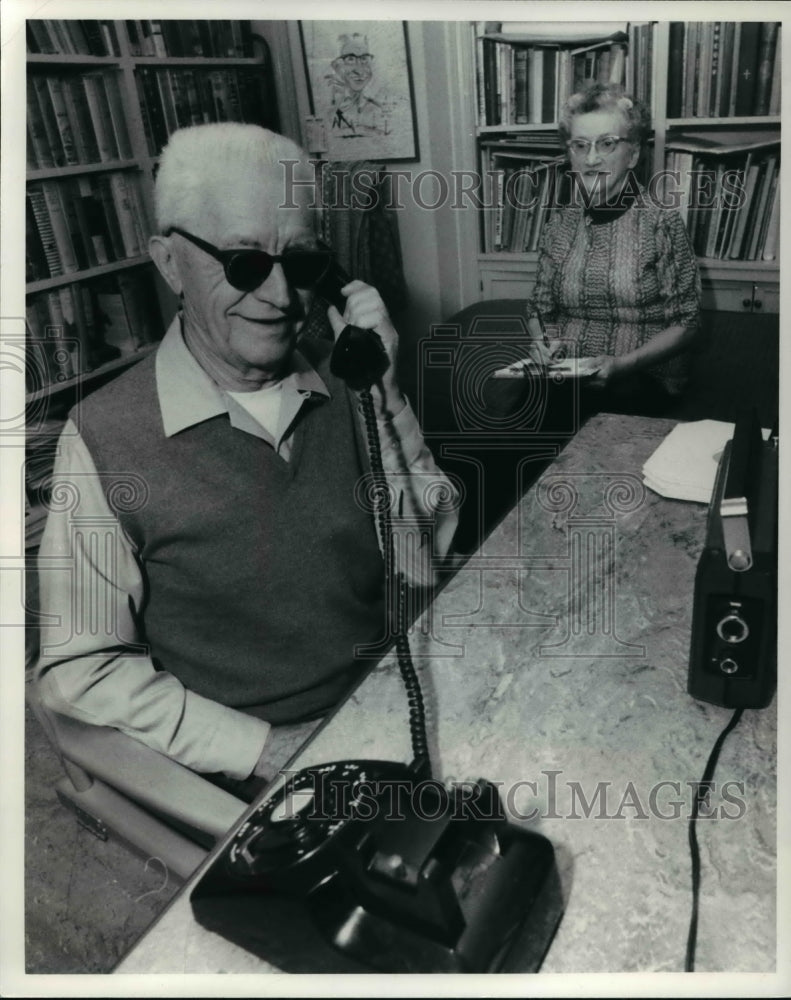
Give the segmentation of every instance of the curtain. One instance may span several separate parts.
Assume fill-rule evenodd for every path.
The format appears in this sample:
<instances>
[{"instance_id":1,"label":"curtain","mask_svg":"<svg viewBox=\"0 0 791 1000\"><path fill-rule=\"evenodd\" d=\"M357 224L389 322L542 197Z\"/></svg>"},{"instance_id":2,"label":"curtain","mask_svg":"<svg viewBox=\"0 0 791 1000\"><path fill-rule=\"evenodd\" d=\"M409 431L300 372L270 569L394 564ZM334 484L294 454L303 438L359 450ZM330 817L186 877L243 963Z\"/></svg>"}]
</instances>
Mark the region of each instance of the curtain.
<instances>
[{"instance_id":1,"label":"curtain","mask_svg":"<svg viewBox=\"0 0 791 1000\"><path fill-rule=\"evenodd\" d=\"M337 253L340 262L350 275L376 287L391 314L396 314L407 305L407 292L404 276L396 210L391 206L389 177L383 165L365 161L325 164L323 174L323 223L324 237Z\"/></svg>"},{"instance_id":2,"label":"curtain","mask_svg":"<svg viewBox=\"0 0 791 1000\"><path fill-rule=\"evenodd\" d=\"M321 207L319 229L322 240L334 250L340 264L349 275L377 288L391 316L396 316L407 305L407 291L404 275L396 210L391 205L391 180L383 165L365 161L347 163L322 163L321 168ZM332 338L324 303L316 299L304 324L301 336L308 338Z\"/></svg>"}]
</instances>

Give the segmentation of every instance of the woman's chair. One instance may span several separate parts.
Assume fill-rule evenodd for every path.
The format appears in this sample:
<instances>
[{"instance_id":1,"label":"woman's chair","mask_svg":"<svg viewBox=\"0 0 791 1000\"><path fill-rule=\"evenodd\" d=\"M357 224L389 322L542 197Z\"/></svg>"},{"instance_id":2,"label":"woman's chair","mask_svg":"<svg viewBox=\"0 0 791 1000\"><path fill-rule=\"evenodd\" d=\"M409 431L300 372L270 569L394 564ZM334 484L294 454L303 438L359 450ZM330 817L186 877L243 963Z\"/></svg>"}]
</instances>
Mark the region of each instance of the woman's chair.
<instances>
[{"instance_id":1,"label":"woman's chair","mask_svg":"<svg viewBox=\"0 0 791 1000\"><path fill-rule=\"evenodd\" d=\"M690 380L686 391L672 415L685 420L712 419L734 423L746 412L756 411L763 427L771 428L777 420L779 400L779 316L775 314L740 313L706 310L701 313L701 331L690 353Z\"/></svg>"},{"instance_id":2,"label":"woman's chair","mask_svg":"<svg viewBox=\"0 0 791 1000\"><path fill-rule=\"evenodd\" d=\"M492 299L469 305L441 324L434 325L427 345L423 342L413 397L419 400L422 427L438 464L461 481L464 498L454 545L460 554L474 551L536 479L558 451L561 444L546 440L526 448L525 441L530 432L532 412L530 394L521 381L489 378L494 370L525 355L522 345L527 339L526 299Z\"/></svg>"}]
</instances>

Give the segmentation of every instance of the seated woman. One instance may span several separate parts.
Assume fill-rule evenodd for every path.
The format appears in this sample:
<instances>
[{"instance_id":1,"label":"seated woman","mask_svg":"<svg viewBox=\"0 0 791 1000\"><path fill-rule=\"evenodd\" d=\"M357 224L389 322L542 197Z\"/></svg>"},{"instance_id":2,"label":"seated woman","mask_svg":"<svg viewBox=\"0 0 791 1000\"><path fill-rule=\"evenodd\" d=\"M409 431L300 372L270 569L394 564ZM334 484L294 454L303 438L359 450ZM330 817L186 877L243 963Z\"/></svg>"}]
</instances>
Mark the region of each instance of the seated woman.
<instances>
[{"instance_id":1,"label":"seated woman","mask_svg":"<svg viewBox=\"0 0 791 1000\"><path fill-rule=\"evenodd\" d=\"M536 283L528 304L528 329L533 340L531 353L543 362L549 360L550 351L543 342L542 321L553 324L567 356L594 359L595 374L583 380L585 408L660 414L668 409L684 388L686 377L685 352L698 328L700 281L696 260L680 213L657 204L636 181L633 171L641 158L650 126L649 110L618 87L598 84L569 98L559 123L559 133L568 151L572 196L569 204L552 213L543 236Z\"/></svg>"}]
</instances>

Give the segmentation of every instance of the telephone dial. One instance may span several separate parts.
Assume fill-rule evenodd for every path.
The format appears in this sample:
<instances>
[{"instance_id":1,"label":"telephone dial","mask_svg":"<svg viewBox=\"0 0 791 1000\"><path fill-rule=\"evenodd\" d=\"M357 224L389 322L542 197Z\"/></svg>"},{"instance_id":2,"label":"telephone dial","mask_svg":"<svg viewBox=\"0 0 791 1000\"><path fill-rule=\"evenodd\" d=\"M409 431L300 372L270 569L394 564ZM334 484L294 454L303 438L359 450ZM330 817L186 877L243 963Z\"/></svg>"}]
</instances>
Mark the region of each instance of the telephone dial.
<instances>
[{"instance_id":1,"label":"telephone dial","mask_svg":"<svg viewBox=\"0 0 791 1000\"><path fill-rule=\"evenodd\" d=\"M289 973L413 973L534 972L539 969L562 915L561 891L553 847L546 837L508 822L495 786L482 778L472 785L448 788L432 778L422 695L407 641L405 584L392 565L392 533L386 491L377 513L387 572L394 575L393 629L396 656L406 689L413 756L412 764L375 760L346 760L310 767L292 775L253 808L192 891L191 902L197 922ZM348 326L339 335L331 359L331 371L360 393L367 426L372 475L385 485L371 390L390 362L377 333ZM350 280L336 264L316 287L319 294L342 312L346 303L340 289Z\"/></svg>"}]
</instances>

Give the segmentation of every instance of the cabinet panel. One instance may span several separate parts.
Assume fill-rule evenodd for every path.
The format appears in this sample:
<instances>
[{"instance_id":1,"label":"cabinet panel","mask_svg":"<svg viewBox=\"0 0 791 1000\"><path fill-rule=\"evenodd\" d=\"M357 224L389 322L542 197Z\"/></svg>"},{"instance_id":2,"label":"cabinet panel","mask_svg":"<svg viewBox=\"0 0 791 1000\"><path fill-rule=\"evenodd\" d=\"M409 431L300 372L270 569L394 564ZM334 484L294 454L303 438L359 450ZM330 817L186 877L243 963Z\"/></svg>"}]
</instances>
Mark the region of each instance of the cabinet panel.
<instances>
[{"instance_id":1,"label":"cabinet panel","mask_svg":"<svg viewBox=\"0 0 791 1000\"><path fill-rule=\"evenodd\" d=\"M774 284L755 284L754 290L753 312L760 312L775 314L779 314L779 286Z\"/></svg>"},{"instance_id":2,"label":"cabinet panel","mask_svg":"<svg viewBox=\"0 0 791 1000\"><path fill-rule=\"evenodd\" d=\"M485 300L504 298L524 298L529 295L535 283L537 268L536 258L524 259L506 260L482 260L480 266L481 288L481 298Z\"/></svg>"},{"instance_id":3,"label":"cabinet panel","mask_svg":"<svg viewBox=\"0 0 791 1000\"><path fill-rule=\"evenodd\" d=\"M725 279L704 280L702 304L703 309L722 312L779 314L779 287L776 283L764 282L736 282Z\"/></svg>"}]
</instances>

